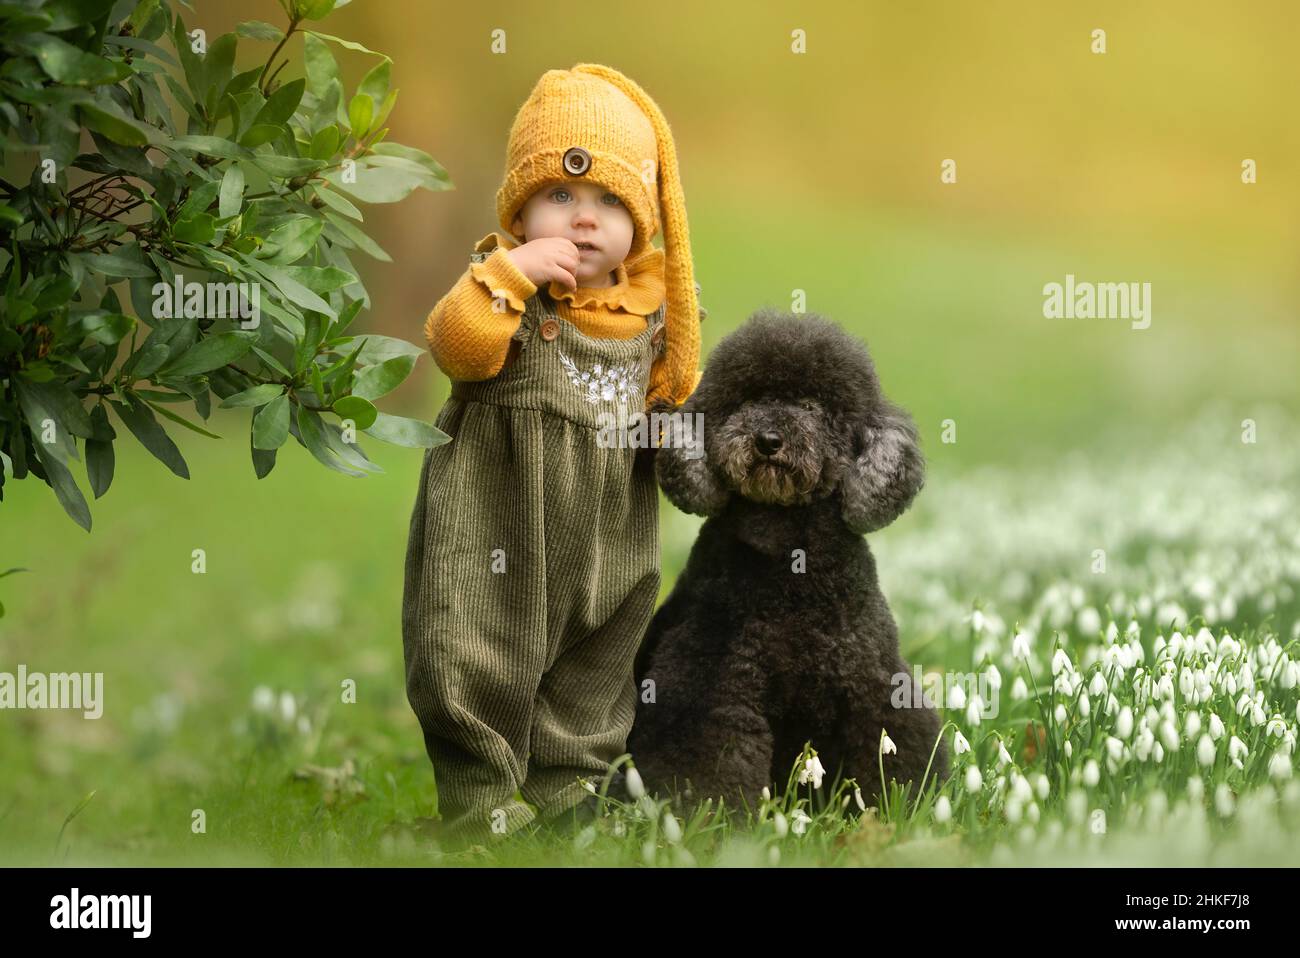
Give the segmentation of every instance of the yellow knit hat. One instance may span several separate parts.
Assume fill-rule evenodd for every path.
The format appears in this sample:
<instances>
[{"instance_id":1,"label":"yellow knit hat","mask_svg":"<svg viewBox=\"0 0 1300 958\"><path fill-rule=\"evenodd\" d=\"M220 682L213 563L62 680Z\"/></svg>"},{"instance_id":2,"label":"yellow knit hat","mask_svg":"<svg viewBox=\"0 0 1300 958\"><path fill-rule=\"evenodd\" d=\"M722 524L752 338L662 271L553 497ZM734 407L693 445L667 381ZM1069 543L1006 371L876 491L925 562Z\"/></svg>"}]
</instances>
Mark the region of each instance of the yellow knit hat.
<instances>
[{"instance_id":1,"label":"yellow knit hat","mask_svg":"<svg viewBox=\"0 0 1300 958\"><path fill-rule=\"evenodd\" d=\"M505 180L497 195L497 211L502 229L524 241L512 228L515 217L530 197L548 181L581 178L617 194L631 214L636 228L628 258L642 254L663 225L665 265L665 364L677 373L669 395L646 397L681 405L694 388L700 349L700 318L683 192L679 179L675 146L667 122L655 102L633 81L611 67L582 62L570 70L550 70L543 74L516 116L509 135Z\"/></svg>"}]
</instances>

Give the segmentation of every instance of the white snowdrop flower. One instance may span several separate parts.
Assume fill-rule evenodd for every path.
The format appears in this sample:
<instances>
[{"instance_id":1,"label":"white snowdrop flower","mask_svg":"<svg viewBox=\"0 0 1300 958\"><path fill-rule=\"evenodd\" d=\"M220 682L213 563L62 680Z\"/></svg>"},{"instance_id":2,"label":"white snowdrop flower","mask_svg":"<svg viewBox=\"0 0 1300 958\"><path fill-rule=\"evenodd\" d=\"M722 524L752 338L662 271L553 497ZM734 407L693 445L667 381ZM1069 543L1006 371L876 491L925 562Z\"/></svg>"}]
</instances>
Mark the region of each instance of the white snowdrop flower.
<instances>
[{"instance_id":1,"label":"white snowdrop flower","mask_svg":"<svg viewBox=\"0 0 1300 958\"><path fill-rule=\"evenodd\" d=\"M994 791L1001 793L1005 791L1006 785L1006 780L1004 775L997 775L993 782L993 786Z\"/></svg>"},{"instance_id":2,"label":"white snowdrop flower","mask_svg":"<svg viewBox=\"0 0 1300 958\"><path fill-rule=\"evenodd\" d=\"M1145 653L1139 641L1133 640L1126 647L1129 654L1129 668L1132 664L1144 661Z\"/></svg>"},{"instance_id":3,"label":"white snowdrop flower","mask_svg":"<svg viewBox=\"0 0 1300 958\"><path fill-rule=\"evenodd\" d=\"M1000 672L995 664L990 664L985 671L987 686L992 692L996 693L1002 687L1002 677Z\"/></svg>"},{"instance_id":4,"label":"white snowdrop flower","mask_svg":"<svg viewBox=\"0 0 1300 958\"><path fill-rule=\"evenodd\" d=\"M1072 673L1064 672L1059 675L1055 679L1053 685L1054 690L1061 696L1066 697L1071 697L1073 693Z\"/></svg>"},{"instance_id":5,"label":"white snowdrop flower","mask_svg":"<svg viewBox=\"0 0 1300 958\"><path fill-rule=\"evenodd\" d=\"M1021 701L1027 699L1029 694L1027 686L1022 676L1017 676L1012 685L1010 691L1010 695L1013 701Z\"/></svg>"},{"instance_id":6,"label":"white snowdrop flower","mask_svg":"<svg viewBox=\"0 0 1300 958\"><path fill-rule=\"evenodd\" d=\"M1200 738L1197 747L1197 758L1200 764L1207 767L1213 765L1216 755L1216 749L1213 741L1208 734L1203 734Z\"/></svg>"},{"instance_id":7,"label":"white snowdrop flower","mask_svg":"<svg viewBox=\"0 0 1300 958\"><path fill-rule=\"evenodd\" d=\"M1248 756L1249 750L1242 740L1235 735L1230 738L1228 749L1229 758L1234 766L1239 770L1243 768L1243 759Z\"/></svg>"},{"instance_id":8,"label":"white snowdrop flower","mask_svg":"<svg viewBox=\"0 0 1300 958\"><path fill-rule=\"evenodd\" d=\"M777 811L774 816L773 820L774 828L778 838L785 838L788 833L789 826L785 815L781 812Z\"/></svg>"},{"instance_id":9,"label":"white snowdrop flower","mask_svg":"<svg viewBox=\"0 0 1300 958\"><path fill-rule=\"evenodd\" d=\"M1194 802L1198 802L1202 800L1204 795L1204 781L1198 776L1194 775L1189 778L1187 784L1187 788L1189 799Z\"/></svg>"},{"instance_id":10,"label":"white snowdrop flower","mask_svg":"<svg viewBox=\"0 0 1300 958\"><path fill-rule=\"evenodd\" d=\"M1221 687L1226 694L1231 696L1236 694L1238 688L1236 679L1233 673L1229 671L1225 673L1221 681Z\"/></svg>"},{"instance_id":11,"label":"white snowdrop flower","mask_svg":"<svg viewBox=\"0 0 1300 958\"><path fill-rule=\"evenodd\" d=\"M1007 820L1010 824L1017 824L1021 820L1023 809L1021 801L1013 795L1007 801L1004 807Z\"/></svg>"},{"instance_id":12,"label":"white snowdrop flower","mask_svg":"<svg viewBox=\"0 0 1300 958\"><path fill-rule=\"evenodd\" d=\"M973 793L977 793L982 789L983 783L983 778L978 766L972 765L966 769L964 783L967 791Z\"/></svg>"},{"instance_id":13,"label":"white snowdrop flower","mask_svg":"<svg viewBox=\"0 0 1300 958\"><path fill-rule=\"evenodd\" d=\"M1065 672L1073 671L1073 666L1067 653L1062 648L1058 647L1055 652L1052 659L1052 672L1055 677Z\"/></svg>"},{"instance_id":14,"label":"white snowdrop flower","mask_svg":"<svg viewBox=\"0 0 1300 958\"><path fill-rule=\"evenodd\" d=\"M1232 814L1235 804L1234 796L1226 783L1220 783L1215 790L1215 808L1219 815L1226 818Z\"/></svg>"},{"instance_id":15,"label":"white snowdrop flower","mask_svg":"<svg viewBox=\"0 0 1300 958\"><path fill-rule=\"evenodd\" d=\"M1013 771L1011 779L1011 789L1013 794L1023 802L1028 802L1032 800L1033 796L1033 790L1028 780L1018 772Z\"/></svg>"},{"instance_id":16,"label":"white snowdrop flower","mask_svg":"<svg viewBox=\"0 0 1300 958\"><path fill-rule=\"evenodd\" d=\"M1173 679L1170 675L1166 674L1161 676L1155 684L1153 695L1154 698L1167 700L1172 698L1174 689Z\"/></svg>"},{"instance_id":17,"label":"white snowdrop flower","mask_svg":"<svg viewBox=\"0 0 1300 958\"><path fill-rule=\"evenodd\" d=\"M1120 762L1122 758L1124 749L1124 743L1119 739L1113 736L1107 736L1105 740L1105 746L1111 760L1116 763Z\"/></svg>"},{"instance_id":18,"label":"white snowdrop flower","mask_svg":"<svg viewBox=\"0 0 1300 958\"><path fill-rule=\"evenodd\" d=\"M1073 754L1073 746L1071 741L1067 739L1064 744L1064 751L1067 758L1072 758Z\"/></svg>"},{"instance_id":19,"label":"white snowdrop flower","mask_svg":"<svg viewBox=\"0 0 1300 958\"><path fill-rule=\"evenodd\" d=\"M977 633L982 632L985 626L985 616L981 610L975 608L970 616L970 620L973 631Z\"/></svg>"},{"instance_id":20,"label":"white snowdrop flower","mask_svg":"<svg viewBox=\"0 0 1300 958\"><path fill-rule=\"evenodd\" d=\"M267 713L271 712L275 704L275 696L273 690L267 686L261 685L254 690L252 697L252 707L254 711L261 713Z\"/></svg>"},{"instance_id":21,"label":"white snowdrop flower","mask_svg":"<svg viewBox=\"0 0 1300 958\"><path fill-rule=\"evenodd\" d=\"M933 810L933 817L936 822L942 824L948 823L952 817L952 811L951 804L947 796L941 795L935 803Z\"/></svg>"},{"instance_id":22,"label":"white snowdrop flower","mask_svg":"<svg viewBox=\"0 0 1300 958\"><path fill-rule=\"evenodd\" d=\"M771 801L771 795L770 790L768 786L764 786L760 793L764 801Z\"/></svg>"},{"instance_id":23,"label":"white snowdrop flower","mask_svg":"<svg viewBox=\"0 0 1300 958\"><path fill-rule=\"evenodd\" d=\"M963 754L972 750L969 742L962 732L958 728L954 735L954 753L957 755Z\"/></svg>"},{"instance_id":24,"label":"white snowdrop flower","mask_svg":"<svg viewBox=\"0 0 1300 958\"><path fill-rule=\"evenodd\" d=\"M1288 727L1283 734L1279 749L1289 755L1294 752L1296 741L1296 733Z\"/></svg>"},{"instance_id":25,"label":"white snowdrop flower","mask_svg":"<svg viewBox=\"0 0 1300 958\"><path fill-rule=\"evenodd\" d=\"M1220 717L1215 713L1211 711L1209 722L1209 733L1212 739L1217 742L1225 733L1225 727Z\"/></svg>"},{"instance_id":26,"label":"white snowdrop flower","mask_svg":"<svg viewBox=\"0 0 1300 958\"><path fill-rule=\"evenodd\" d=\"M296 703L293 694L287 690L282 692L279 701L280 714L285 722L290 722L294 719L296 712Z\"/></svg>"},{"instance_id":27,"label":"white snowdrop flower","mask_svg":"<svg viewBox=\"0 0 1300 958\"><path fill-rule=\"evenodd\" d=\"M1144 762L1148 760L1152 753L1155 745L1155 738L1150 729L1144 726L1139 732L1136 740L1134 744L1134 751L1139 760Z\"/></svg>"},{"instance_id":28,"label":"white snowdrop flower","mask_svg":"<svg viewBox=\"0 0 1300 958\"><path fill-rule=\"evenodd\" d=\"M1253 703L1250 712L1250 719L1252 727L1257 727L1266 723L1267 715L1258 703Z\"/></svg>"},{"instance_id":29,"label":"white snowdrop flower","mask_svg":"<svg viewBox=\"0 0 1300 958\"><path fill-rule=\"evenodd\" d=\"M1038 773L1035 777L1034 785L1035 793L1040 800L1046 800L1050 792L1050 782L1047 776L1042 773Z\"/></svg>"},{"instance_id":30,"label":"white snowdrop flower","mask_svg":"<svg viewBox=\"0 0 1300 958\"><path fill-rule=\"evenodd\" d=\"M1055 706L1054 713L1054 717L1057 724L1063 724L1067 721L1068 714L1064 704L1059 703Z\"/></svg>"},{"instance_id":31,"label":"white snowdrop flower","mask_svg":"<svg viewBox=\"0 0 1300 958\"><path fill-rule=\"evenodd\" d=\"M1100 776L1100 771L1097 762L1090 757L1084 765L1082 778L1085 785L1090 788L1094 787L1098 784Z\"/></svg>"},{"instance_id":32,"label":"white snowdrop flower","mask_svg":"<svg viewBox=\"0 0 1300 958\"><path fill-rule=\"evenodd\" d=\"M1292 774L1292 766L1290 758L1288 754L1278 751L1271 757L1268 768L1269 775L1276 781L1282 781L1290 778Z\"/></svg>"},{"instance_id":33,"label":"white snowdrop flower","mask_svg":"<svg viewBox=\"0 0 1300 958\"><path fill-rule=\"evenodd\" d=\"M1091 709L1090 698L1085 695L1079 699L1078 708L1079 712L1082 717L1087 718L1090 714Z\"/></svg>"},{"instance_id":34,"label":"white snowdrop flower","mask_svg":"<svg viewBox=\"0 0 1300 958\"><path fill-rule=\"evenodd\" d=\"M953 684L948 690L947 703L947 707L951 709L961 709L965 707L966 703L966 698L965 693L960 684Z\"/></svg>"},{"instance_id":35,"label":"white snowdrop flower","mask_svg":"<svg viewBox=\"0 0 1300 958\"><path fill-rule=\"evenodd\" d=\"M1141 629L1139 623L1135 620L1130 620L1125 630L1125 639L1129 641L1133 641L1140 638Z\"/></svg>"},{"instance_id":36,"label":"white snowdrop flower","mask_svg":"<svg viewBox=\"0 0 1300 958\"><path fill-rule=\"evenodd\" d=\"M1076 618L1076 623L1080 633L1089 638L1097 635L1102 627L1101 618L1097 610L1090 606L1080 610Z\"/></svg>"},{"instance_id":37,"label":"white snowdrop flower","mask_svg":"<svg viewBox=\"0 0 1300 958\"><path fill-rule=\"evenodd\" d=\"M818 756L814 755L805 761L804 768L800 770L798 777L798 784L807 784L811 782L814 789L820 789L825 771ZM884 749L883 742L889 739L885 734L882 744L882 754Z\"/></svg>"},{"instance_id":38,"label":"white snowdrop flower","mask_svg":"<svg viewBox=\"0 0 1300 958\"><path fill-rule=\"evenodd\" d=\"M1241 649L1240 643L1235 640L1229 633L1224 633L1219 640L1218 649L1219 654L1223 656L1239 656Z\"/></svg>"},{"instance_id":39,"label":"white snowdrop flower","mask_svg":"<svg viewBox=\"0 0 1300 958\"><path fill-rule=\"evenodd\" d=\"M1236 702L1235 710L1238 716L1244 716L1250 709L1253 703L1249 694L1244 691Z\"/></svg>"},{"instance_id":40,"label":"white snowdrop flower","mask_svg":"<svg viewBox=\"0 0 1300 958\"><path fill-rule=\"evenodd\" d=\"M1152 758L1156 764L1161 764L1165 755L1165 750L1163 746L1160 742L1156 742L1152 751Z\"/></svg>"},{"instance_id":41,"label":"white snowdrop flower","mask_svg":"<svg viewBox=\"0 0 1300 958\"><path fill-rule=\"evenodd\" d=\"M897 754L897 748L895 744L883 729L880 747L881 755L893 754ZM820 762L817 763L820 767Z\"/></svg>"},{"instance_id":42,"label":"white snowdrop flower","mask_svg":"<svg viewBox=\"0 0 1300 958\"><path fill-rule=\"evenodd\" d=\"M1027 817L1031 823L1036 824L1040 821L1040 810L1036 803L1030 801L1026 807L1026 813Z\"/></svg>"},{"instance_id":43,"label":"white snowdrop flower","mask_svg":"<svg viewBox=\"0 0 1300 958\"><path fill-rule=\"evenodd\" d=\"M1282 689L1289 691L1295 688L1300 682L1300 663L1295 660L1288 660L1283 667L1279 669L1278 678L1278 683Z\"/></svg>"},{"instance_id":44,"label":"white snowdrop flower","mask_svg":"<svg viewBox=\"0 0 1300 958\"><path fill-rule=\"evenodd\" d=\"M860 811L866 811L866 806L860 787L855 787L853 793L853 798Z\"/></svg>"},{"instance_id":45,"label":"white snowdrop flower","mask_svg":"<svg viewBox=\"0 0 1300 958\"><path fill-rule=\"evenodd\" d=\"M1184 730L1186 737L1190 740L1196 738L1200 731L1202 726L1200 712L1193 710L1187 713L1184 722Z\"/></svg>"},{"instance_id":46,"label":"white snowdrop flower","mask_svg":"<svg viewBox=\"0 0 1300 958\"><path fill-rule=\"evenodd\" d=\"M1132 710L1129 706L1125 705L1121 709L1116 721L1116 733L1122 739L1127 740L1133 731L1133 726L1134 722Z\"/></svg>"},{"instance_id":47,"label":"white snowdrop flower","mask_svg":"<svg viewBox=\"0 0 1300 958\"><path fill-rule=\"evenodd\" d=\"M1190 697L1195 691L1195 680L1192 670L1184 665L1179 674L1179 690L1184 697Z\"/></svg>"},{"instance_id":48,"label":"white snowdrop flower","mask_svg":"<svg viewBox=\"0 0 1300 958\"><path fill-rule=\"evenodd\" d=\"M647 793L645 793L644 785L639 773L635 767L629 766L626 771L624 784L627 792L632 799L637 800ZM763 795L764 799L770 799L770 794L766 786L763 787Z\"/></svg>"},{"instance_id":49,"label":"white snowdrop flower","mask_svg":"<svg viewBox=\"0 0 1300 958\"><path fill-rule=\"evenodd\" d=\"M1088 691L1091 696L1100 696L1107 691L1107 685L1100 669L1094 675L1089 685Z\"/></svg>"},{"instance_id":50,"label":"white snowdrop flower","mask_svg":"<svg viewBox=\"0 0 1300 958\"><path fill-rule=\"evenodd\" d=\"M1012 654L1013 658L1028 658L1031 653L1031 640L1028 632L1020 631L1015 636L1012 643Z\"/></svg>"},{"instance_id":51,"label":"white snowdrop flower","mask_svg":"<svg viewBox=\"0 0 1300 958\"><path fill-rule=\"evenodd\" d=\"M812 819L801 809L796 808L792 813L791 818L791 828L794 834L799 835L803 835Z\"/></svg>"},{"instance_id":52,"label":"white snowdrop flower","mask_svg":"<svg viewBox=\"0 0 1300 958\"><path fill-rule=\"evenodd\" d=\"M1007 751L1003 742L999 739L998 744L997 766L1002 768L1011 763L1012 760L1010 755Z\"/></svg>"},{"instance_id":53,"label":"white snowdrop flower","mask_svg":"<svg viewBox=\"0 0 1300 958\"><path fill-rule=\"evenodd\" d=\"M1173 722L1167 719L1160 724L1160 738L1166 750L1170 752L1177 752L1179 745L1179 738L1177 730Z\"/></svg>"},{"instance_id":54,"label":"white snowdrop flower","mask_svg":"<svg viewBox=\"0 0 1300 958\"><path fill-rule=\"evenodd\" d=\"M967 724L973 726L977 726L981 724L981 711L983 707L983 702L980 695L977 693L972 695L967 705L965 716Z\"/></svg>"},{"instance_id":55,"label":"white snowdrop flower","mask_svg":"<svg viewBox=\"0 0 1300 958\"><path fill-rule=\"evenodd\" d=\"M1100 809L1094 809L1091 813L1089 823L1089 829L1094 834L1101 835L1106 833L1106 816L1104 810Z\"/></svg>"},{"instance_id":56,"label":"white snowdrop flower","mask_svg":"<svg viewBox=\"0 0 1300 958\"><path fill-rule=\"evenodd\" d=\"M586 779L582 779L582 787L591 794L597 794L597 789L594 783Z\"/></svg>"},{"instance_id":57,"label":"white snowdrop flower","mask_svg":"<svg viewBox=\"0 0 1300 958\"><path fill-rule=\"evenodd\" d=\"M1118 625L1112 620L1107 625L1104 638L1107 644L1112 644L1117 641L1119 634Z\"/></svg>"},{"instance_id":58,"label":"white snowdrop flower","mask_svg":"<svg viewBox=\"0 0 1300 958\"><path fill-rule=\"evenodd\" d=\"M1300 701L1297 701L1296 714L1297 722L1300 722Z\"/></svg>"}]
</instances>

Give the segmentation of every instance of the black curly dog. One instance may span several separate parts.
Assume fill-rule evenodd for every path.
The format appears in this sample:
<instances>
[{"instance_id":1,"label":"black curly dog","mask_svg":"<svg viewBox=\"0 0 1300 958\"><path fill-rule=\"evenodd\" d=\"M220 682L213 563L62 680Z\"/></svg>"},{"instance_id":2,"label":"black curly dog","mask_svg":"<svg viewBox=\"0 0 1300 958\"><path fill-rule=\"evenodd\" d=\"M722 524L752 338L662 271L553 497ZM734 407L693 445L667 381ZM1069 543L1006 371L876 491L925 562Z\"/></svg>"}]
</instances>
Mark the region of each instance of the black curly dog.
<instances>
[{"instance_id":1,"label":"black curly dog","mask_svg":"<svg viewBox=\"0 0 1300 958\"><path fill-rule=\"evenodd\" d=\"M878 803L882 728L898 748L883 759L885 776L919 787L940 730L938 714L919 688L914 701L911 670L899 653L896 624L878 584L874 559L863 536L887 525L907 508L924 483L924 464L912 419L883 396L868 349L833 323L811 314L800 318L765 308L715 346L699 385L679 412L703 415L703 448L663 447L654 455L657 479L671 501L686 512L707 516L675 587L650 624L634 668L641 696L627 747L648 789L696 804L707 796L724 797L729 808L753 808L764 785L784 792L792 766L810 739L832 784L838 774L855 779L867 804ZM948 758L945 743L939 742L927 782L946 779ZM890 698L901 685L903 702L924 707L894 708Z\"/></svg>"}]
</instances>

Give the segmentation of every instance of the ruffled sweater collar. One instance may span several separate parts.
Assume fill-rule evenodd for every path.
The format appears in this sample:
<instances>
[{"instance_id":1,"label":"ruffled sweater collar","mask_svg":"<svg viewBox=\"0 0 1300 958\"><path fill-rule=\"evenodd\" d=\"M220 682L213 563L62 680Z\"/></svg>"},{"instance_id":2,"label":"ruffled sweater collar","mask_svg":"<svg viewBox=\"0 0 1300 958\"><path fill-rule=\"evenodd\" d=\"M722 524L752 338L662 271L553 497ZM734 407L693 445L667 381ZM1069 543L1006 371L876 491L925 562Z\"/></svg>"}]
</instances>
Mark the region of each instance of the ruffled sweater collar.
<instances>
[{"instance_id":1,"label":"ruffled sweater collar","mask_svg":"<svg viewBox=\"0 0 1300 958\"><path fill-rule=\"evenodd\" d=\"M599 306L609 310L620 310L639 316L646 316L654 312L665 300L664 250L651 246L638 255L619 264L615 269L615 283L607 287L579 287L572 291L555 281L549 281L547 290L552 299L565 301L574 307ZM513 238L494 232L484 237L475 249L486 252L498 246L509 249L519 245Z\"/></svg>"}]
</instances>

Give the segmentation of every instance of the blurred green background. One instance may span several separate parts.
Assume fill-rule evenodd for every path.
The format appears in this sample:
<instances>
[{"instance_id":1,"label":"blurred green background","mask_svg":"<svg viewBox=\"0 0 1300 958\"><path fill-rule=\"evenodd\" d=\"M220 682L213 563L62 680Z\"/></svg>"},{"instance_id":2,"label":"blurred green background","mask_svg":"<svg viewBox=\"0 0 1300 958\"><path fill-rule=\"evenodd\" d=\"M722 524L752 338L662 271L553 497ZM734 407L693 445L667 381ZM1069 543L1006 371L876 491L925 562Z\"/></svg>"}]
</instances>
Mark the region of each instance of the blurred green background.
<instances>
[{"instance_id":1,"label":"blurred green background","mask_svg":"<svg viewBox=\"0 0 1300 958\"><path fill-rule=\"evenodd\" d=\"M1300 169L1295 40L1300 14L1291 3L1090 4L1086 10L1038 3L630 4L585 8L517 3L426 5L356 0L319 26L393 56L398 99L389 138L427 150L445 166L457 188L366 211L368 229L395 261L364 264L374 307L357 326L423 343L424 315L464 269L473 243L491 229L511 118L544 70L602 61L634 77L662 106L676 137L703 305L705 352L760 305L790 306L792 292L868 341L888 394L917 418L934 484L957 481L972 466L1047 463L1109 437L1118 450L1173 427L1210 399L1226 403L1234 422L1268 408L1278 429L1300 408ZM366 443L386 473L358 481L327 471L292 443L266 481L257 482L248 459L247 412L213 414L220 442L173 430L194 478L182 482L129 440L119 444L117 476L107 498L93 503L94 532L82 533L38 480L7 484L0 512L0 564L32 570L0 581L0 669L105 671L105 717L95 723L52 712L0 716L5 798L0 796L0 846L45 856L66 813L91 789L99 790L64 842L109 858L144 846L186 855L191 808L227 809L215 828L240 846L327 852L318 795L304 793L292 826L254 797L262 769L232 730L259 684L290 691L328 726L330 755L358 754L371 797L363 829L430 812L432 782L417 724L404 698L399 615L402 563L422 452ZM1151 328L1133 331L1126 320L1045 320L1042 287L1072 272L1079 280L1152 283ZM187 20L216 37L244 19L283 20L272 0L199 1ZM429 359L383 409L432 420L450 387ZM689 549L695 524L663 502L665 593ZM340 55L349 87L374 61L360 53ZM358 705L338 706L339 681L357 679ZM1106 29L1108 53L1090 53L1092 29ZM942 160L957 160L957 184L940 183ZM1244 158L1258 162L1258 184L1240 182ZM957 421L958 442L940 443L942 420ZM189 571L195 548L207 550L207 574ZM791 53L793 29L807 31L807 54ZM492 30L505 30L507 53L491 53ZM241 40L242 64L269 46Z\"/></svg>"}]
</instances>

